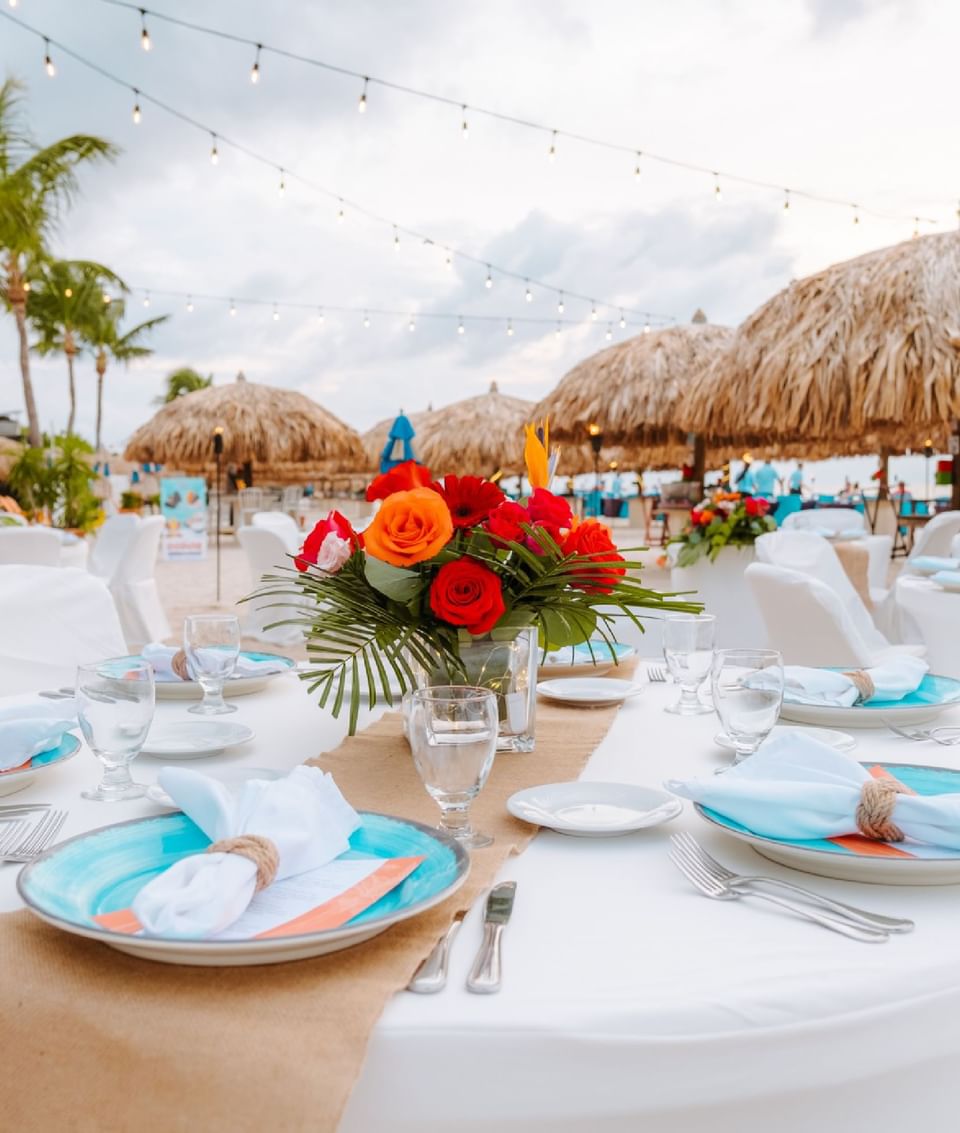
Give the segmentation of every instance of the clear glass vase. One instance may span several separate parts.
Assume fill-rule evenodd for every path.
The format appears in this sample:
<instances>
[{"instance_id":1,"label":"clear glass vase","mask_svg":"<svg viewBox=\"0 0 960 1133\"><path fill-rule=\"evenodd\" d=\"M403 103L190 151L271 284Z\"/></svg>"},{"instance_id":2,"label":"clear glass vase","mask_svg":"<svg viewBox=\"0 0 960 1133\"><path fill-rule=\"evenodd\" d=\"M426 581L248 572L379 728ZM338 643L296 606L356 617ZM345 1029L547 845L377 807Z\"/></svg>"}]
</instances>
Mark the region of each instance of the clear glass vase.
<instances>
[{"instance_id":1,"label":"clear glass vase","mask_svg":"<svg viewBox=\"0 0 960 1133\"><path fill-rule=\"evenodd\" d=\"M534 750L538 648L537 627L518 629L510 638L488 635L460 640L459 651L465 674L449 674L445 666L440 665L431 670L415 665L419 687L444 684L463 684L490 689L497 695L499 721L497 751L528 752Z\"/></svg>"}]
</instances>

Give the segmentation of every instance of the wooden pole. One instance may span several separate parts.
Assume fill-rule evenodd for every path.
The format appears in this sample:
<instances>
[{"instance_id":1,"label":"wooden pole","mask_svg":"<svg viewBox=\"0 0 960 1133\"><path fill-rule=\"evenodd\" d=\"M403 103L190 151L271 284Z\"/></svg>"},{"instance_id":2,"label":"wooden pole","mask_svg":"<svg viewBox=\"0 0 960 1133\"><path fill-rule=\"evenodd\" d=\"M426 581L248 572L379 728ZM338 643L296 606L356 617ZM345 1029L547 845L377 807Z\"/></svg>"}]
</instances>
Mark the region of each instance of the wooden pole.
<instances>
[{"instance_id":1,"label":"wooden pole","mask_svg":"<svg viewBox=\"0 0 960 1133\"><path fill-rule=\"evenodd\" d=\"M952 475L951 508L960 511L960 420L956 420L954 428L954 432L951 438L952 462Z\"/></svg>"},{"instance_id":2,"label":"wooden pole","mask_svg":"<svg viewBox=\"0 0 960 1133\"><path fill-rule=\"evenodd\" d=\"M703 493L705 486L705 463L706 453L705 438L699 434L695 434L693 441L693 460L692 462L693 480L699 482L701 494Z\"/></svg>"}]
</instances>

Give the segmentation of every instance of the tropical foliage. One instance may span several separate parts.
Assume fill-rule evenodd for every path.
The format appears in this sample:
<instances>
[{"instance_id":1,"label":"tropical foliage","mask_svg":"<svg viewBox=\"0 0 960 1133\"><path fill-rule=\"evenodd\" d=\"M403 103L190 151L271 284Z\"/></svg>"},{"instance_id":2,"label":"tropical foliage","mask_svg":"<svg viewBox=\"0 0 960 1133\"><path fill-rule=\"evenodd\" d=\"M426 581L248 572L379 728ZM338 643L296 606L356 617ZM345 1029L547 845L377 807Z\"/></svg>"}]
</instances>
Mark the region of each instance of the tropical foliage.
<instances>
[{"instance_id":1,"label":"tropical foliage","mask_svg":"<svg viewBox=\"0 0 960 1133\"><path fill-rule=\"evenodd\" d=\"M66 435L53 439L49 448L27 447L11 468L9 475L10 486L28 517L35 520L46 520L57 526L85 531L94 528L100 517L100 505L91 488L98 476L86 458L92 451L91 446L76 436Z\"/></svg>"},{"instance_id":2,"label":"tropical foliage","mask_svg":"<svg viewBox=\"0 0 960 1133\"><path fill-rule=\"evenodd\" d=\"M676 562L679 567L691 566L706 554L714 562L724 547L752 545L759 536L776 529L776 522L769 514L771 504L762 497L744 496L740 493L719 491L691 511L690 520L683 532L670 541L681 545Z\"/></svg>"},{"instance_id":3,"label":"tropical foliage","mask_svg":"<svg viewBox=\"0 0 960 1133\"><path fill-rule=\"evenodd\" d=\"M171 372L166 379L167 388L165 393L155 399L155 404L161 405L170 403L189 393L210 387L213 383L213 374L204 377L192 367L181 367Z\"/></svg>"}]
</instances>

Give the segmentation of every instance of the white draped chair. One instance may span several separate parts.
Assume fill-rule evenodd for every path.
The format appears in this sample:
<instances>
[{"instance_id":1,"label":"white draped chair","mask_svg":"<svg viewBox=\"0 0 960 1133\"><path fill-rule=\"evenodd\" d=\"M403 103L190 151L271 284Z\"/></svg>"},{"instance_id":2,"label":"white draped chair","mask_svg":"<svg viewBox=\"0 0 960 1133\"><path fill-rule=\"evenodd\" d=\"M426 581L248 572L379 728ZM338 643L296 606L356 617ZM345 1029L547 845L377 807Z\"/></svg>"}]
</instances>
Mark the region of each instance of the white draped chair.
<instances>
[{"instance_id":1,"label":"white draped chair","mask_svg":"<svg viewBox=\"0 0 960 1133\"><path fill-rule=\"evenodd\" d=\"M141 522L139 515L131 513L119 513L108 518L99 529L89 555L88 568L91 574L103 579L109 584L117 570L128 548L132 543Z\"/></svg>"},{"instance_id":2,"label":"white draped chair","mask_svg":"<svg viewBox=\"0 0 960 1133\"><path fill-rule=\"evenodd\" d=\"M60 533L50 528L41 526L5 526L0 529L0 564L30 564L48 566L59 566L61 562L61 549L62 545Z\"/></svg>"},{"instance_id":3,"label":"white draped chair","mask_svg":"<svg viewBox=\"0 0 960 1133\"><path fill-rule=\"evenodd\" d=\"M822 534L829 538L841 539L845 536L862 544L868 552L868 582L872 600L878 604L885 599L890 589L887 580L894 542L893 536L888 534L869 534L865 514L851 508L832 508L826 507L795 512L784 519L781 529L785 531L800 531Z\"/></svg>"},{"instance_id":4,"label":"white draped chair","mask_svg":"<svg viewBox=\"0 0 960 1133\"><path fill-rule=\"evenodd\" d=\"M779 649L788 664L815 666L846 666L869 667L897 654L898 650L887 643L885 648L877 646L875 637L866 640L845 603L828 584L809 574L764 562L755 562L747 567L745 573L747 584L758 607L766 630L768 647Z\"/></svg>"},{"instance_id":5,"label":"white draped chair","mask_svg":"<svg viewBox=\"0 0 960 1133\"><path fill-rule=\"evenodd\" d=\"M781 530L760 536L755 542L755 552L758 563L773 565L816 579L828 587L837 597L866 648L877 654L891 651L923 655L923 646L910 644L894 644L880 631L843 568L835 551L827 539L811 532Z\"/></svg>"},{"instance_id":6,"label":"white draped chair","mask_svg":"<svg viewBox=\"0 0 960 1133\"><path fill-rule=\"evenodd\" d=\"M82 569L32 565L0 565L0 684L5 694L74 686L76 665L124 655L128 652L114 603L106 584Z\"/></svg>"},{"instance_id":7,"label":"white draped chair","mask_svg":"<svg viewBox=\"0 0 960 1133\"><path fill-rule=\"evenodd\" d=\"M171 635L171 629L161 602L155 576L161 537L165 522L161 516L151 516L141 521L114 572L109 585L118 611L126 640L131 651L138 650L148 643L163 640Z\"/></svg>"},{"instance_id":8,"label":"white draped chair","mask_svg":"<svg viewBox=\"0 0 960 1133\"><path fill-rule=\"evenodd\" d=\"M303 543L304 535L299 526L291 516L283 511L261 511L254 513L252 519L252 526L271 530L281 537L290 555L299 552Z\"/></svg>"},{"instance_id":9,"label":"white draped chair","mask_svg":"<svg viewBox=\"0 0 960 1133\"><path fill-rule=\"evenodd\" d=\"M297 644L303 640L303 632L296 626L274 626L268 629L273 623L302 615L302 610L295 606L274 604L282 601L277 597L267 597L246 602L239 608L245 612L243 623L243 635L269 643L283 645ZM245 553L251 577L252 589L260 585L264 575L272 574L292 565L288 546L283 537L272 527L251 525L238 529L237 537Z\"/></svg>"},{"instance_id":10,"label":"white draped chair","mask_svg":"<svg viewBox=\"0 0 960 1133\"><path fill-rule=\"evenodd\" d=\"M903 571L910 571L912 561L924 556L947 557L957 557L960 550L960 543L955 550L953 545L960 540L960 511L947 511L935 515L916 533L911 551L904 564Z\"/></svg>"}]
</instances>

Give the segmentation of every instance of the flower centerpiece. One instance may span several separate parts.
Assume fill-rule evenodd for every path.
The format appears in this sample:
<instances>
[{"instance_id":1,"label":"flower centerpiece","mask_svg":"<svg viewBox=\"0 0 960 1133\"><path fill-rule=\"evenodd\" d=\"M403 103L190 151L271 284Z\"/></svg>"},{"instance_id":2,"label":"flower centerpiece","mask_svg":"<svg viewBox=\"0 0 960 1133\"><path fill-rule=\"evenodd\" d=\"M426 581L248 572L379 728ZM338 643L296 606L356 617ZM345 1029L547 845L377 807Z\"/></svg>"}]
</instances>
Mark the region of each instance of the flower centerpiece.
<instances>
[{"instance_id":1,"label":"flower centerpiece","mask_svg":"<svg viewBox=\"0 0 960 1133\"><path fill-rule=\"evenodd\" d=\"M642 565L620 554L604 524L575 518L567 501L548 490L551 473L545 434L529 428L525 453L532 493L522 504L508 499L496 483L474 476L450 474L439 480L410 460L373 479L365 496L380 506L361 534L336 510L313 527L289 571L270 577L256 597L280 595L283 604L306 604L307 652L314 666L302 676L337 716L347 705L351 734L356 728L361 698L393 704L397 695L431 683L481 684L499 693L502 736L526 733L530 743L503 743L517 751L532 748L532 727L523 706L534 704L537 648L545 650L597 640L595 648L614 644L616 619L625 616L638 625L637 610L696 610L700 607L644 587L635 575Z\"/></svg>"},{"instance_id":2,"label":"flower centerpiece","mask_svg":"<svg viewBox=\"0 0 960 1133\"><path fill-rule=\"evenodd\" d=\"M759 536L776 529L776 521L769 515L771 504L762 497L745 496L737 492L718 491L691 511L689 522L681 533L669 542L681 545L675 561L678 567L690 567L706 555L714 562L726 546L751 546Z\"/></svg>"}]
</instances>

